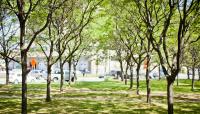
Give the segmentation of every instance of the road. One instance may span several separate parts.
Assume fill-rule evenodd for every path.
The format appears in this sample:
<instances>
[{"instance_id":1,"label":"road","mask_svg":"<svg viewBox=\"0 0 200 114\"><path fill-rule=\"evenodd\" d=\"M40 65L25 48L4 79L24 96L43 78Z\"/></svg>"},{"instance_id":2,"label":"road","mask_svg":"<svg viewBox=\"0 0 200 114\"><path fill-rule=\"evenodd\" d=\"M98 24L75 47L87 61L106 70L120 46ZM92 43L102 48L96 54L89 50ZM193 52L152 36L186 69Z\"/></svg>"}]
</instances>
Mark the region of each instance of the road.
<instances>
[{"instance_id":1,"label":"road","mask_svg":"<svg viewBox=\"0 0 200 114\"><path fill-rule=\"evenodd\" d=\"M94 82L100 82L105 80L105 78L91 77L78 77L77 81L81 81Z\"/></svg>"},{"instance_id":2,"label":"road","mask_svg":"<svg viewBox=\"0 0 200 114\"><path fill-rule=\"evenodd\" d=\"M80 77L82 76L78 77L77 81L90 82L100 82L105 80L105 78L91 77ZM1 76L0 74L0 84L5 84L6 81L5 76ZM181 72L178 76L179 79L187 79L187 74L181 74ZM39 80L38 80L35 82L32 83L46 83L46 80L42 79ZM142 76L141 75L140 80L145 80L145 78L146 77ZM196 74L195 79L198 79L198 75L197 76ZM193 76L190 76L190 80L192 77Z\"/></svg>"},{"instance_id":3,"label":"road","mask_svg":"<svg viewBox=\"0 0 200 114\"><path fill-rule=\"evenodd\" d=\"M104 78L92 77L78 77L77 81L90 82L100 82L106 80ZM46 79L45 81L42 77L42 79L35 80L37 81L32 83L37 83L35 84L40 83L46 83ZM5 84L6 83L6 79L4 78L0 78L0 84ZM1 77L1 76L0 75L0 77Z\"/></svg>"}]
</instances>

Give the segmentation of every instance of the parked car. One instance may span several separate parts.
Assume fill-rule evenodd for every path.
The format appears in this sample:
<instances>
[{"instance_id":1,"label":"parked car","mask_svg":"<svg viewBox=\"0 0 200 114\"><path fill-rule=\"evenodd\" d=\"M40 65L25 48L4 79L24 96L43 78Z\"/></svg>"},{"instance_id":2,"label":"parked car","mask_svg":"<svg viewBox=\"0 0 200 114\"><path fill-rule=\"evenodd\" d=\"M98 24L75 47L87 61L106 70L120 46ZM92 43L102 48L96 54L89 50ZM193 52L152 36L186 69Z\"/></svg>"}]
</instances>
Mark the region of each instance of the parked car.
<instances>
[{"instance_id":1,"label":"parked car","mask_svg":"<svg viewBox=\"0 0 200 114\"><path fill-rule=\"evenodd\" d=\"M114 76L116 75L116 71L115 70L111 70L109 74L109 75Z\"/></svg>"},{"instance_id":2,"label":"parked car","mask_svg":"<svg viewBox=\"0 0 200 114\"><path fill-rule=\"evenodd\" d=\"M112 70L110 72L111 77L112 76L118 76L116 75L121 73L121 71L113 70Z\"/></svg>"},{"instance_id":3,"label":"parked car","mask_svg":"<svg viewBox=\"0 0 200 114\"><path fill-rule=\"evenodd\" d=\"M106 76L102 75L99 75L98 78L104 78Z\"/></svg>"},{"instance_id":4,"label":"parked car","mask_svg":"<svg viewBox=\"0 0 200 114\"><path fill-rule=\"evenodd\" d=\"M159 72L150 72L149 75L151 79L158 79L159 77ZM160 71L160 76L161 78L165 77L164 72L162 71Z\"/></svg>"},{"instance_id":5,"label":"parked car","mask_svg":"<svg viewBox=\"0 0 200 114\"><path fill-rule=\"evenodd\" d=\"M43 76L42 70L32 70L29 72L29 76L30 75L36 78L37 79L44 77Z\"/></svg>"},{"instance_id":6,"label":"parked car","mask_svg":"<svg viewBox=\"0 0 200 114\"><path fill-rule=\"evenodd\" d=\"M10 74L9 81L11 83L18 84L22 82L22 74L20 70L19 72L15 71L13 73L13 70ZM30 83L36 82L37 79L29 74L27 76L27 82L32 82Z\"/></svg>"},{"instance_id":7,"label":"parked car","mask_svg":"<svg viewBox=\"0 0 200 114\"><path fill-rule=\"evenodd\" d=\"M61 73L60 70L54 70L56 71L52 71L51 78L52 81L55 82L59 81L61 77ZM69 81L70 80L69 77L70 79L69 74L69 70L64 70L64 79L65 81ZM75 78L72 70L70 74L71 74L71 81L74 82L75 80Z\"/></svg>"},{"instance_id":8,"label":"parked car","mask_svg":"<svg viewBox=\"0 0 200 114\"><path fill-rule=\"evenodd\" d=\"M65 81L69 81L70 80L69 77L70 79L69 74L69 70L64 70L64 77ZM70 74L71 76L71 81L74 82L75 80L75 78L72 70ZM77 73L77 75L78 75L78 74Z\"/></svg>"}]
</instances>

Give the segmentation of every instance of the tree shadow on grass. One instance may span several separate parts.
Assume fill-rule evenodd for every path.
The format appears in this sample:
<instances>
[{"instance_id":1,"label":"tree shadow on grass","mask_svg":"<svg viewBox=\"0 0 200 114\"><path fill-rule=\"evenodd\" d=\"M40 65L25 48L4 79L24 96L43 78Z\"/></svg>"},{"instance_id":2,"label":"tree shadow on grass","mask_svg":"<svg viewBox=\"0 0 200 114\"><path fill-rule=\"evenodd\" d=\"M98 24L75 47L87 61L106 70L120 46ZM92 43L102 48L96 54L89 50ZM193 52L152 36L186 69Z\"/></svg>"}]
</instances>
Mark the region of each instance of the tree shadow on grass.
<instances>
[{"instance_id":1,"label":"tree shadow on grass","mask_svg":"<svg viewBox=\"0 0 200 114\"><path fill-rule=\"evenodd\" d=\"M52 113L50 114L64 113L71 114L69 113L86 114L95 114L99 113L104 114L102 113L109 114L132 114L137 113L148 114L151 112L160 113L164 113L167 111L165 110L166 109L160 108L154 105L150 106L148 104L144 103L145 104L135 103L128 103L124 102L120 103L112 102L113 101L103 102L95 101L95 98L93 101L87 100L57 100L55 99L51 102L45 102L44 99L29 99L28 102L28 113ZM9 100L3 100L3 102L1 102L0 109L1 107L0 113L7 113L12 114L16 113L20 113L21 110L20 99L16 99L16 100L11 99Z\"/></svg>"},{"instance_id":2,"label":"tree shadow on grass","mask_svg":"<svg viewBox=\"0 0 200 114\"><path fill-rule=\"evenodd\" d=\"M148 114L152 112L160 114L161 113L166 113L166 109L164 109L155 105L153 105L149 106L149 105L145 103L143 104L132 103L128 103L102 102L95 101L95 98L94 101L84 100L72 101L74 100L53 100L52 102L48 103L47 103L43 101L31 102L31 104L29 104L29 108L30 107L28 111L31 113L50 113L54 114L59 113L66 113L89 114L105 113L106 114L133 114L135 113Z\"/></svg>"},{"instance_id":3,"label":"tree shadow on grass","mask_svg":"<svg viewBox=\"0 0 200 114\"><path fill-rule=\"evenodd\" d=\"M175 103L175 110L174 111L179 114L199 114L200 112L200 102L198 103L199 102L194 102L190 103L190 102L187 103L181 102L177 103Z\"/></svg>"},{"instance_id":4,"label":"tree shadow on grass","mask_svg":"<svg viewBox=\"0 0 200 114\"><path fill-rule=\"evenodd\" d=\"M183 94L183 97L174 97L174 112L177 114L199 114L200 112L200 99L195 98L192 96L185 96L185 98ZM157 102L155 103L159 103L166 106L167 108L167 101L166 96L152 96L152 101Z\"/></svg>"},{"instance_id":5,"label":"tree shadow on grass","mask_svg":"<svg viewBox=\"0 0 200 114\"><path fill-rule=\"evenodd\" d=\"M78 114L98 114L96 113L105 114L139 114L137 113L146 114L165 114L167 113L166 106L166 97L160 96L161 97L156 96L152 96L152 101L157 103L152 103L151 105L147 104L143 98L145 98L145 96L140 96L143 101L141 102L137 102L138 96L136 98L128 97L128 101L124 96L122 97L119 96L119 100L114 100L100 101L95 99L91 100L84 99L76 99L72 100L67 97L66 98L66 99L61 99L51 98L54 99L50 102L47 102L46 103L44 99L29 99L28 102L28 113L50 113L54 114L61 113L65 114L65 113L69 114L73 113ZM0 113L20 113L20 106L21 100L19 99L0 99ZM194 113L198 114L199 110L200 104L199 102L192 103L186 102L176 102L174 103L175 109L175 113L181 114L186 113ZM107 96L102 95L105 97ZM112 96L115 97L117 96Z\"/></svg>"},{"instance_id":6,"label":"tree shadow on grass","mask_svg":"<svg viewBox=\"0 0 200 114\"><path fill-rule=\"evenodd\" d=\"M20 99L0 99L0 113L3 114L13 114L20 113L21 109Z\"/></svg>"},{"instance_id":7,"label":"tree shadow on grass","mask_svg":"<svg viewBox=\"0 0 200 114\"><path fill-rule=\"evenodd\" d=\"M200 89L194 89L193 92L199 92L200 94Z\"/></svg>"}]
</instances>

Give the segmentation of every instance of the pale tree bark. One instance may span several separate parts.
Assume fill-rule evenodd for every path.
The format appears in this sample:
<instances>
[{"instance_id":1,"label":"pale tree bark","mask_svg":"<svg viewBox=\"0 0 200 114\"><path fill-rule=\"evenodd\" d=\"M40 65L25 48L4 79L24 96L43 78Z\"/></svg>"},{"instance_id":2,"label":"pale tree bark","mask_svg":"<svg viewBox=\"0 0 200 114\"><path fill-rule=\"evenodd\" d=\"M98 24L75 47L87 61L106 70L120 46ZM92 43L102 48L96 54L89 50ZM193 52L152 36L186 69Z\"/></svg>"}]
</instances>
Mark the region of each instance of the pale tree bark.
<instances>
[{"instance_id":1,"label":"pale tree bark","mask_svg":"<svg viewBox=\"0 0 200 114\"><path fill-rule=\"evenodd\" d=\"M187 68L187 79L190 79L190 75L189 71L190 71L188 66Z\"/></svg>"},{"instance_id":2,"label":"pale tree bark","mask_svg":"<svg viewBox=\"0 0 200 114\"><path fill-rule=\"evenodd\" d=\"M129 61L127 59L126 61L126 65L125 74L125 78L124 76L125 80L125 85L127 85L128 72L129 65ZM129 78L130 78L130 77L129 76Z\"/></svg>"},{"instance_id":3,"label":"pale tree bark","mask_svg":"<svg viewBox=\"0 0 200 114\"><path fill-rule=\"evenodd\" d=\"M133 67L132 63L129 65L130 69L130 85L129 89L132 89L133 87Z\"/></svg>"},{"instance_id":4,"label":"pale tree bark","mask_svg":"<svg viewBox=\"0 0 200 114\"><path fill-rule=\"evenodd\" d=\"M73 58L73 69L74 81L78 80L77 79L77 75L76 70L77 72L76 66L77 68L78 61L75 61Z\"/></svg>"},{"instance_id":5,"label":"pale tree bark","mask_svg":"<svg viewBox=\"0 0 200 114\"><path fill-rule=\"evenodd\" d=\"M168 114L173 114L174 111L173 106L174 101L173 100L173 94L174 96L173 89L173 83L175 79L174 79L171 77L167 77L167 95L168 109ZM174 77L177 75L172 76Z\"/></svg>"},{"instance_id":6,"label":"pale tree bark","mask_svg":"<svg viewBox=\"0 0 200 114\"><path fill-rule=\"evenodd\" d=\"M200 82L200 68L198 68L198 73L199 79L198 79Z\"/></svg>"},{"instance_id":7,"label":"pale tree bark","mask_svg":"<svg viewBox=\"0 0 200 114\"><path fill-rule=\"evenodd\" d=\"M132 68L128 66L131 66L129 65L133 63L129 63L131 62L130 59L131 61L131 57L128 50L127 52L126 50L126 59L125 60L126 64L124 77L125 85L127 85L127 79L129 78L130 80L130 76L128 74L128 69ZM131 75L131 72L130 73ZM132 75L133 75L133 74L132 73ZM132 78L132 80L133 80L133 79Z\"/></svg>"}]
</instances>

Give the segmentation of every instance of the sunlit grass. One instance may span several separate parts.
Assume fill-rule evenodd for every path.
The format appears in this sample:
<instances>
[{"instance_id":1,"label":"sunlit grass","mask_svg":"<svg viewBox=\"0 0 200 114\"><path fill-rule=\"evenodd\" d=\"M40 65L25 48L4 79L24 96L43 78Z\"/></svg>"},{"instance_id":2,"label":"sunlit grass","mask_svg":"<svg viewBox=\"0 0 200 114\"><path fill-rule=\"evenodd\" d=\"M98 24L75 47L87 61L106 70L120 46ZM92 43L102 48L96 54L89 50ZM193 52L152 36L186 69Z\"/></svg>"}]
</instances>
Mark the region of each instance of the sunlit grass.
<instances>
[{"instance_id":1,"label":"sunlit grass","mask_svg":"<svg viewBox=\"0 0 200 114\"><path fill-rule=\"evenodd\" d=\"M74 85L73 86L73 87L80 88L88 88L94 90L107 90L111 91L122 90L128 90L129 88L129 83L126 85L123 84L125 83L118 81L114 81L106 80L108 81L100 82L80 82ZM193 92L200 93L200 81L195 81L195 84L196 90L192 92L191 89L191 80L179 80L179 86L176 86L176 81L174 84L174 90L177 92L188 92L195 93ZM167 84L166 85L166 80L162 79L163 80L151 80L151 87L152 91L161 91L166 92ZM140 87L139 87L141 91L146 91L146 83L143 79L141 82L140 80ZM133 90L136 89L136 81L134 80Z\"/></svg>"},{"instance_id":2,"label":"sunlit grass","mask_svg":"<svg viewBox=\"0 0 200 114\"><path fill-rule=\"evenodd\" d=\"M96 113L105 114L130 114L134 113L149 114L167 114L166 85L166 80L151 80L152 93L151 100L151 104L146 103L146 88L145 81L140 81L140 95L135 94L135 87L136 82L134 80L134 86L132 90L129 90L129 85L124 85L124 83L119 81L109 79L103 82L78 82L74 84L70 87L66 84L64 86L64 91L59 93L59 84L52 84L52 101L48 103L45 100L46 88L46 84L28 84L28 113L48 113L55 114L59 113L76 114L98 114ZM182 114L198 114L200 111L200 90L199 92L200 85L200 81L195 82L196 91L191 91L191 80L180 80L179 86L176 86L176 82L174 85L175 96L174 97L174 107L175 113ZM21 84L17 85L0 85L0 113L6 113L13 114L20 113L21 109ZM7 96L7 98L4 97Z\"/></svg>"}]
</instances>

